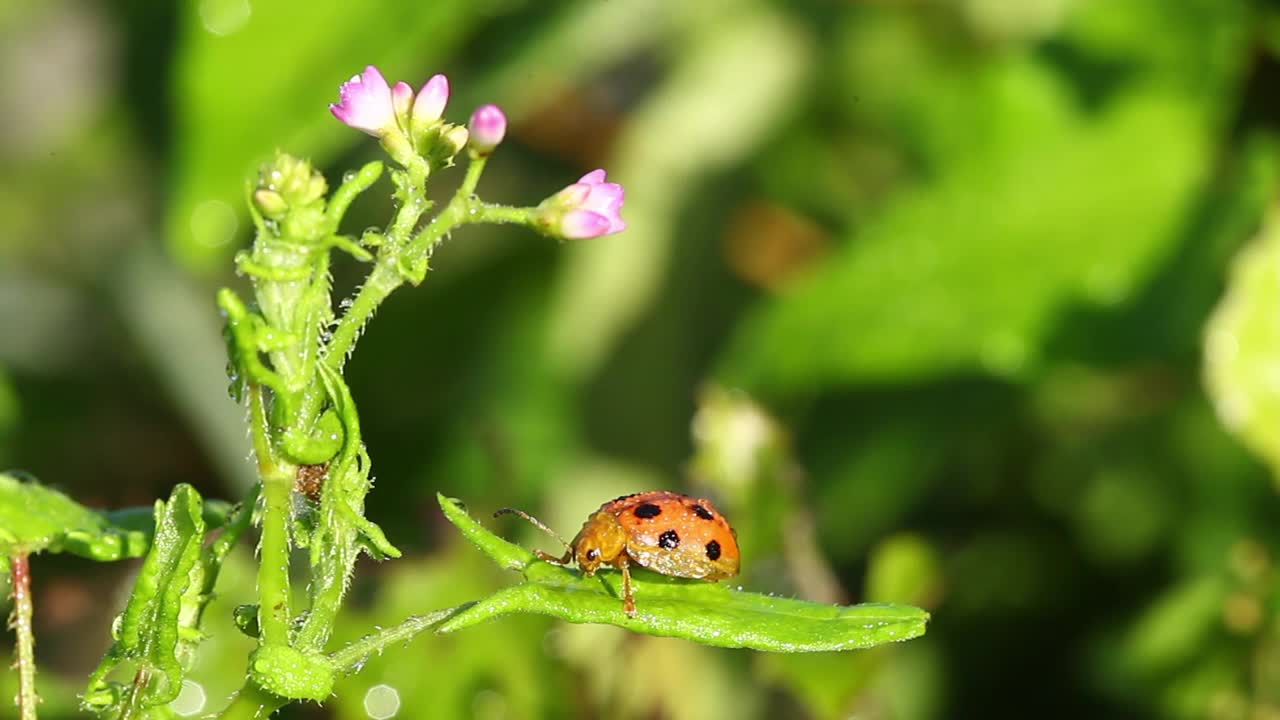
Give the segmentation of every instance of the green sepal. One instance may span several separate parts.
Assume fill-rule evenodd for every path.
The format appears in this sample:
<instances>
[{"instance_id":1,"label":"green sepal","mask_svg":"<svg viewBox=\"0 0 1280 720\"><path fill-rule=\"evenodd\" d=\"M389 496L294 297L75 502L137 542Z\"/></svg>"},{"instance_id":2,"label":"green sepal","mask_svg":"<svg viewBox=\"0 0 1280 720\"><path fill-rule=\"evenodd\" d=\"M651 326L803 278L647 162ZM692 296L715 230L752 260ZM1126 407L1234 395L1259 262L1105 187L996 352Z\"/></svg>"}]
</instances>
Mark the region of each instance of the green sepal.
<instances>
[{"instance_id":1,"label":"green sepal","mask_svg":"<svg viewBox=\"0 0 1280 720\"><path fill-rule=\"evenodd\" d=\"M331 696L337 673L334 665L328 656L317 653L307 653L291 647L278 645L261 645L251 656L249 667L250 678L261 688L275 695L289 699L322 701Z\"/></svg>"},{"instance_id":2,"label":"green sepal","mask_svg":"<svg viewBox=\"0 0 1280 720\"><path fill-rule=\"evenodd\" d=\"M617 573L601 573L591 579L576 571L537 560L529 552L494 535L469 516L456 500L437 496L445 515L468 539L503 567L520 570L525 577L522 583L500 591L457 614L439 626L436 632L447 633L510 613L534 613L552 616L569 622L610 624L646 634L681 638L713 646L780 652L812 652L860 649L923 636L930 614L911 605L884 603L837 606L734 590L723 584L666 577L642 570L633 571L633 589L638 612L629 618L623 610L620 578Z\"/></svg>"}]
</instances>

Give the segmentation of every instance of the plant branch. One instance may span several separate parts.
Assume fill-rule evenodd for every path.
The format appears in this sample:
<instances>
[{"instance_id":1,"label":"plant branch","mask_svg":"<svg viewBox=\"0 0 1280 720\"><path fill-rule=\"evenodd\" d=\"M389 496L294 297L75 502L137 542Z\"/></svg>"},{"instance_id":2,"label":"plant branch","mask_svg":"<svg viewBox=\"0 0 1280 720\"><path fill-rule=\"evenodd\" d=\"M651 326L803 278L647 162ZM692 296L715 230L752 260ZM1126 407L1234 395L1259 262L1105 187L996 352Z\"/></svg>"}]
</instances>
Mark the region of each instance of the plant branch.
<instances>
[{"instance_id":1,"label":"plant branch","mask_svg":"<svg viewBox=\"0 0 1280 720\"><path fill-rule=\"evenodd\" d=\"M358 671L371 656L382 652L389 647L395 644L409 641L422 632L433 629L457 614L473 606L474 601L454 607L440 610L424 615L411 616L400 624L371 634L331 654L330 658L340 674L351 674Z\"/></svg>"}]
</instances>

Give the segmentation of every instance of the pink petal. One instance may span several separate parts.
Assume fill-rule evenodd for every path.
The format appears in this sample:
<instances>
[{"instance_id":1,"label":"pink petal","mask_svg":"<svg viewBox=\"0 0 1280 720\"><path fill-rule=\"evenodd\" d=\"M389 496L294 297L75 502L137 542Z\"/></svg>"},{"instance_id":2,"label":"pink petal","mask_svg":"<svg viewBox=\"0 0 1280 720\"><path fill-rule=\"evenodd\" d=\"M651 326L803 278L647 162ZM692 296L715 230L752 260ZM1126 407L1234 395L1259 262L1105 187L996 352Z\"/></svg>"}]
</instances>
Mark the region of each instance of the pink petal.
<instances>
[{"instance_id":1,"label":"pink petal","mask_svg":"<svg viewBox=\"0 0 1280 720\"><path fill-rule=\"evenodd\" d=\"M561 220L560 233L563 237L570 239L582 239L598 237L610 232L613 224L609 218L588 210L573 210L565 214Z\"/></svg>"},{"instance_id":2,"label":"pink petal","mask_svg":"<svg viewBox=\"0 0 1280 720\"><path fill-rule=\"evenodd\" d=\"M340 87L340 103L330 106L330 110L339 120L352 127L376 136L386 130L395 121L395 112L391 91L381 73L373 66L368 66L362 74L353 77Z\"/></svg>"},{"instance_id":3,"label":"pink petal","mask_svg":"<svg viewBox=\"0 0 1280 720\"><path fill-rule=\"evenodd\" d=\"M441 118L449 98L450 90L447 77L442 74L436 74L429 79L418 94L413 106L412 115L414 122L418 124L433 122Z\"/></svg>"}]
</instances>

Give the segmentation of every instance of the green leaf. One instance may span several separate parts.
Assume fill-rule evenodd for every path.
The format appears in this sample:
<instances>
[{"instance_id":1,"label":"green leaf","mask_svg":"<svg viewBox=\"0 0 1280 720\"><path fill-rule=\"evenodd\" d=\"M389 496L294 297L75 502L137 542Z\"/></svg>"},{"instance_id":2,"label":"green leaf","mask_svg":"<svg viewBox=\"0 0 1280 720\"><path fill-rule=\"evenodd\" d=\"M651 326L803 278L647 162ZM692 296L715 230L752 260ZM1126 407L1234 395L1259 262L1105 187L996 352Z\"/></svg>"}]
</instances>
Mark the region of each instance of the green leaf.
<instances>
[{"instance_id":1,"label":"green leaf","mask_svg":"<svg viewBox=\"0 0 1280 720\"><path fill-rule=\"evenodd\" d=\"M526 582L501 591L450 618L437 631L445 634L503 615L521 612L547 615L575 623L605 623L652 635L677 637L715 646L782 652L835 651L862 648L923 636L929 616L925 610L902 604L871 604L836 606L733 590L722 584L671 578L639 570L632 575L637 607L636 617L628 617L622 609L620 578L616 573L602 573L591 579L571 570L535 560L531 553L494 535L469 516L458 501L437 496L446 517L473 543L503 567L522 570Z\"/></svg>"},{"instance_id":2,"label":"green leaf","mask_svg":"<svg viewBox=\"0 0 1280 720\"><path fill-rule=\"evenodd\" d=\"M1276 369L1280 360L1280 325L1276 321L1276 311L1280 306L1280 213L1272 212L1258 238L1240 252L1232 268L1226 293L1207 324L1205 336L1205 381L1221 422L1268 464L1280 480L1280 385L1276 381Z\"/></svg>"},{"instance_id":3,"label":"green leaf","mask_svg":"<svg viewBox=\"0 0 1280 720\"><path fill-rule=\"evenodd\" d=\"M1091 115L1064 101L1062 83L1035 61L1023 59L988 68L971 104L994 118L1026 120L1004 127L993 119L973 151L940 159L940 176L899 194L881 214L866 218L837 254L794 289L746 318L721 365L727 383L763 393L785 393L843 384L916 380L953 372L987 371L1017 379L1034 373L1063 313L1078 306L1114 307L1128 300L1149 277L1174 240L1206 169L1208 135L1203 113L1192 99L1154 91L1132 93Z\"/></svg>"},{"instance_id":4,"label":"green leaf","mask_svg":"<svg viewBox=\"0 0 1280 720\"><path fill-rule=\"evenodd\" d=\"M115 641L91 678L85 694L86 704L99 707L111 705L123 697L129 703L149 707L166 703L174 699L180 690L187 650L199 639L198 621L204 600L206 566L200 562L205 529L202 499L190 485L182 484L175 487L168 502L157 501L155 509L155 535L151 550L144 561L129 601L114 630ZM126 659L140 664L135 677L135 692L125 693L107 683L107 675Z\"/></svg>"},{"instance_id":5,"label":"green leaf","mask_svg":"<svg viewBox=\"0 0 1280 720\"><path fill-rule=\"evenodd\" d=\"M151 529L135 522L126 511L105 515L81 505L62 493L32 480L8 473L0 473L0 554L7 556L16 551L31 553L44 551L72 553L92 560L109 561L142 556L150 544Z\"/></svg>"}]
</instances>

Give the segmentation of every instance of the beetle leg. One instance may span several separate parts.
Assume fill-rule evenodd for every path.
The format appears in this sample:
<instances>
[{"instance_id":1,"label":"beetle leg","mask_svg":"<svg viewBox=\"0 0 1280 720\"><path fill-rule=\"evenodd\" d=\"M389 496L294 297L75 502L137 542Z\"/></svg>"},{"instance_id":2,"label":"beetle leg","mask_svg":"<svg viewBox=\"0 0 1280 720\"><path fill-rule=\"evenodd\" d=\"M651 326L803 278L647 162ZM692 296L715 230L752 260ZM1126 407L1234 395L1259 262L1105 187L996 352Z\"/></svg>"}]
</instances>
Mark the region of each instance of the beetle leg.
<instances>
[{"instance_id":1,"label":"beetle leg","mask_svg":"<svg viewBox=\"0 0 1280 720\"><path fill-rule=\"evenodd\" d=\"M636 609L632 588L628 557L624 554L618 558L617 564L622 573L623 585L623 590L624 610L628 617L635 617Z\"/></svg>"},{"instance_id":2,"label":"beetle leg","mask_svg":"<svg viewBox=\"0 0 1280 720\"><path fill-rule=\"evenodd\" d=\"M572 558L571 552L567 552L561 557L557 557L541 550L534 550L534 554L541 560L551 564L563 566L569 564Z\"/></svg>"}]
</instances>

